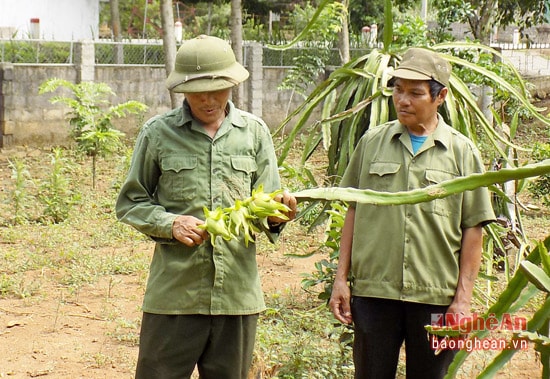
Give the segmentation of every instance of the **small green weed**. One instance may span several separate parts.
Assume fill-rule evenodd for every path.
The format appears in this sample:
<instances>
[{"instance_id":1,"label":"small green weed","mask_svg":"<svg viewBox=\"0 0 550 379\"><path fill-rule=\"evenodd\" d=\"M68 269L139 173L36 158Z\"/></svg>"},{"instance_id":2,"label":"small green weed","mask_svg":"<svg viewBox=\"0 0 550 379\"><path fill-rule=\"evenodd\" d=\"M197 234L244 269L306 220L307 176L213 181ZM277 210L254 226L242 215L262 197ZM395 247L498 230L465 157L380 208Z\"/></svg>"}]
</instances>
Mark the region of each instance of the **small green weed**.
<instances>
[{"instance_id":1,"label":"small green weed","mask_svg":"<svg viewBox=\"0 0 550 379\"><path fill-rule=\"evenodd\" d=\"M297 379L345 379L353 377L353 367L349 342L341 339L343 326L335 322L324 304L314 303L311 297L305 302L300 303L293 301L289 303L289 299L296 299L295 295L285 296L274 295L268 301L268 310L261 316L258 328L256 353L254 366L256 373L261 372L264 378Z\"/></svg>"},{"instance_id":2,"label":"small green weed","mask_svg":"<svg viewBox=\"0 0 550 379\"><path fill-rule=\"evenodd\" d=\"M45 219L57 223L62 222L68 218L71 208L78 200L80 196L72 191L69 182L69 166L70 162L64 157L63 152L60 148L55 148L50 156L51 168L50 176L41 184L38 196L39 201L45 206L43 213Z\"/></svg>"},{"instance_id":3,"label":"small green weed","mask_svg":"<svg viewBox=\"0 0 550 379\"><path fill-rule=\"evenodd\" d=\"M116 321L116 326L113 332L109 332L108 335L113 338L120 342L130 346L137 346L139 343L139 332L141 321L140 319L133 320L129 320L122 318L118 318Z\"/></svg>"},{"instance_id":4,"label":"small green weed","mask_svg":"<svg viewBox=\"0 0 550 379\"><path fill-rule=\"evenodd\" d=\"M28 188L32 183L31 175L24 161L15 158L13 161L8 161L8 165L12 172L13 188L10 193L8 201L11 202L13 214L13 225L19 225L24 223L28 220L26 212L29 202L29 197Z\"/></svg>"}]
</instances>

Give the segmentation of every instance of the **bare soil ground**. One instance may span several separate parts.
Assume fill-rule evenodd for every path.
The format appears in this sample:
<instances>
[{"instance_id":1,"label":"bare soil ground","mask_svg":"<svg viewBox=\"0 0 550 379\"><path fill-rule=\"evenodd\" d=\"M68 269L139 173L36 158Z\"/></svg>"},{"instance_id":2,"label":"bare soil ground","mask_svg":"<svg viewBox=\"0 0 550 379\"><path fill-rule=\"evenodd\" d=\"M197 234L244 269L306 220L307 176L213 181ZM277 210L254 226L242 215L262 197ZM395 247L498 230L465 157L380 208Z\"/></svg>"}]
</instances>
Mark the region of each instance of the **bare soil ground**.
<instances>
[{"instance_id":1,"label":"bare soil ground","mask_svg":"<svg viewBox=\"0 0 550 379\"><path fill-rule=\"evenodd\" d=\"M50 231L43 227L30 225L19 227L0 225L0 257L6 260L0 273L0 378L111 379L132 379L137 353L137 344L141 314L140 307L147 275L147 267L138 268L127 272L113 273L94 276L94 280L80 282L74 287L65 277L73 278L85 273L72 272L84 269L71 267L70 246L76 244L77 253L90 255L90 267L118 256L139 256L146 261L151 257L153 244L143 239L110 245L103 244L102 239L108 241L115 229L113 216L107 206L98 202L97 207L105 207L106 220L113 225L87 224L84 216L80 226L67 229L72 234L58 244L52 243ZM299 293L302 274L313 272L315 262L326 257L315 254L307 258L292 258L288 254L313 252L323 237L323 230L308 234L297 224L289 226L281 240L274 246L263 246L258 257L264 290L267 296L274 293L288 294ZM531 345L529 350L518 353L498 377L503 378L528 379L540 377L541 364ZM0 154L0 182L2 186L0 200L6 200L12 171L7 166L8 158L20 157L47 164L47 151L27 148L4 149ZM469 378L489 361L490 352L481 352L468 361L463 378ZM548 231L547 215L534 212L527 222L534 233L544 237ZM16 255L28 255L28 264L17 261L18 268L12 270L6 262ZM42 254L57 258L58 265L36 264ZM9 208L4 205L0 219L9 217ZM111 184L104 177L103 189ZM82 243L88 240L95 240L90 243Z\"/></svg>"},{"instance_id":2,"label":"bare soil ground","mask_svg":"<svg viewBox=\"0 0 550 379\"><path fill-rule=\"evenodd\" d=\"M141 316L140 305L144 290L145 273L140 272L129 275L103 276L97 282L81 288L77 294L71 294L61 287L41 288L41 297L28 299L0 298L0 378L31 378L40 377L62 379L75 379L79 378L100 379L132 378L137 356L137 327ZM318 257L300 259L283 257L284 244L276 252L259 256L259 261L264 288L266 294L299 290L301 274L312 271L314 262ZM137 248L152 252L152 243L145 242ZM42 277L50 275L46 270L31 274Z\"/></svg>"}]
</instances>

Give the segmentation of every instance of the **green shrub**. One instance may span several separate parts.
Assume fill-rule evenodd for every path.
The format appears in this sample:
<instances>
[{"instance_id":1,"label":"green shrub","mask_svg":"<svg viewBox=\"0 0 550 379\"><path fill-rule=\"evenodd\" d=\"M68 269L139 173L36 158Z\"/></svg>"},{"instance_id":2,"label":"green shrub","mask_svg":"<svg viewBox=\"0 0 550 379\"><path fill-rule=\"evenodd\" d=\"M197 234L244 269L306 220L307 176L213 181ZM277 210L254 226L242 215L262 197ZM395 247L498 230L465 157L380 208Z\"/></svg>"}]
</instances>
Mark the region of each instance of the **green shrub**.
<instances>
[{"instance_id":1,"label":"green shrub","mask_svg":"<svg viewBox=\"0 0 550 379\"><path fill-rule=\"evenodd\" d=\"M546 174L537 178L529 184L528 188L532 195L539 199L541 199L544 205L550 206L550 175ZM536 142L533 148L532 157L534 160L539 161L550 158L550 143L546 143Z\"/></svg>"}]
</instances>

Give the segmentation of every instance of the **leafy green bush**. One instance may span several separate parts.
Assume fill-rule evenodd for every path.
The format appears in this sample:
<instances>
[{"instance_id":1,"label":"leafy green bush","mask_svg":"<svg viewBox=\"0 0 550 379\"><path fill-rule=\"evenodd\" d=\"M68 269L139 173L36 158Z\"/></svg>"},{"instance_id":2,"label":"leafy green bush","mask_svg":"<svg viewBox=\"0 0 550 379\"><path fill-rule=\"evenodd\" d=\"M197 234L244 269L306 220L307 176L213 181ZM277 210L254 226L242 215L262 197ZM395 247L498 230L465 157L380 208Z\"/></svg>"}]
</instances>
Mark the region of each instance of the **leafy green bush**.
<instances>
[{"instance_id":1,"label":"leafy green bush","mask_svg":"<svg viewBox=\"0 0 550 379\"><path fill-rule=\"evenodd\" d=\"M260 316L260 321L258 327L254 368L256 374L260 373L266 378L293 379L353 379L352 351L348 340L342 340L342 325L333 321L333 317L324 305L318 306L314 305L309 302L295 302L291 295L284 296L274 295L268 301L268 310Z\"/></svg>"},{"instance_id":2,"label":"leafy green bush","mask_svg":"<svg viewBox=\"0 0 550 379\"><path fill-rule=\"evenodd\" d=\"M529 184L528 188L531 193L537 198L541 199L546 206L550 206L550 175L547 174L539 177ZM540 161L550 158L550 143L546 143L536 142L533 148L532 157L535 161Z\"/></svg>"},{"instance_id":3,"label":"leafy green bush","mask_svg":"<svg viewBox=\"0 0 550 379\"><path fill-rule=\"evenodd\" d=\"M0 49L2 61L16 63L61 63L59 64L71 63L72 51L73 45L68 42L54 42L36 41L10 40L9 41L0 43Z\"/></svg>"}]
</instances>

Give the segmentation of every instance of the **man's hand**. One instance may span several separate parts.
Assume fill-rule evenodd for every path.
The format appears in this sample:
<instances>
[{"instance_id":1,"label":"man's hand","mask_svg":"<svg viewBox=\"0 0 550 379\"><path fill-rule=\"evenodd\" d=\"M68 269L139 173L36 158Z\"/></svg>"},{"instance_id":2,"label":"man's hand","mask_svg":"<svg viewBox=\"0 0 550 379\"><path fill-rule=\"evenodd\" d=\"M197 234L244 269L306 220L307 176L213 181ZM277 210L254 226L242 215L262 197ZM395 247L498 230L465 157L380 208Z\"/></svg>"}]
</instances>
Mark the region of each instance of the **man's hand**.
<instances>
[{"instance_id":1,"label":"man's hand","mask_svg":"<svg viewBox=\"0 0 550 379\"><path fill-rule=\"evenodd\" d=\"M199 245L205 241L208 237L208 233L204 230L197 227L205 222L193 216L182 215L177 217L173 223L172 228L172 233L174 238L179 241L185 245L190 247Z\"/></svg>"},{"instance_id":2,"label":"man's hand","mask_svg":"<svg viewBox=\"0 0 550 379\"><path fill-rule=\"evenodd\" d=\"M296 216L297 199L285 190L282 194L279 194L274 197L274 200L279 202L287 206L291 210L283 213L288 217L288 220L283 219L278 217L268 217L268 222L271 224L278 224L287 222L293 220Z\"/></svg>"},{"instance_id":3,"label":"man's hand","mask_svg":"<svg viewBox=\"0 0 550 379\"><path fill-rule=\"evenodd\" d=\"M349 287L346 281L340 280L335 280L332 291L331 297L329 303L329 307L331 311L334 315L336 319L343 323L348 325L352 323L351 304L350 306L351 296L351 292Z\"/></svg>"},{"instance_id":4,"label":"man's hand","mask_svg":"<svg viewBox=\"0 0 550 379\"><path fill-rule=\"evenodd\" d=\"M463 319L471 320L472 316L470 309L470 303L461 303L457 301L453 301L445 313L453 316L449 317L445 316L445 320L454 320L456 323L456 325L460 325ZM449 326L456 326L454 325L446 325Z\"/></svg>"}]
</instances>

